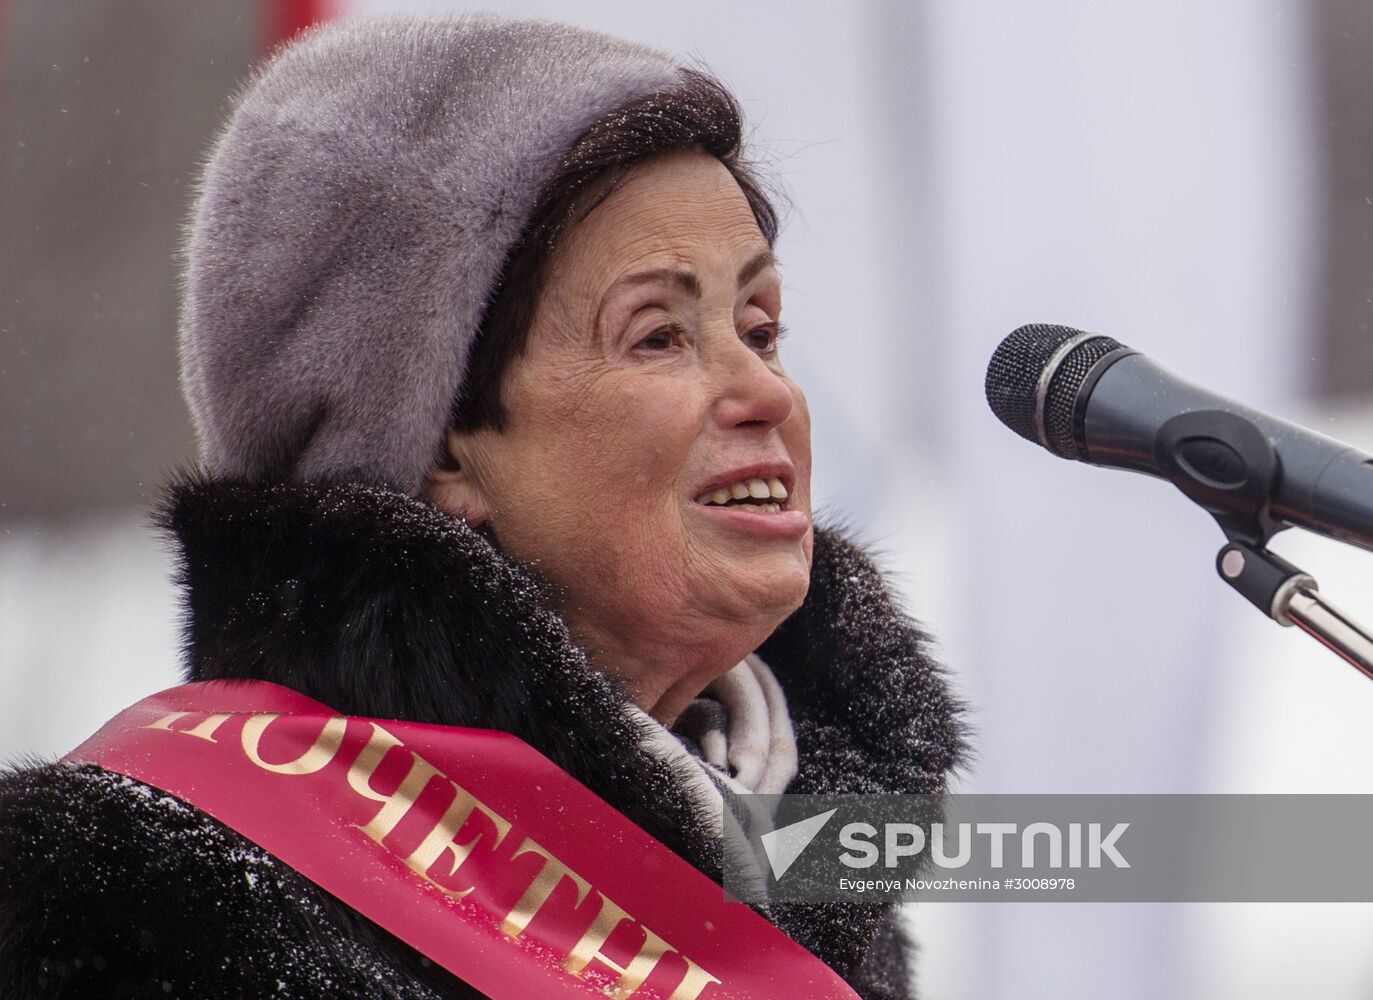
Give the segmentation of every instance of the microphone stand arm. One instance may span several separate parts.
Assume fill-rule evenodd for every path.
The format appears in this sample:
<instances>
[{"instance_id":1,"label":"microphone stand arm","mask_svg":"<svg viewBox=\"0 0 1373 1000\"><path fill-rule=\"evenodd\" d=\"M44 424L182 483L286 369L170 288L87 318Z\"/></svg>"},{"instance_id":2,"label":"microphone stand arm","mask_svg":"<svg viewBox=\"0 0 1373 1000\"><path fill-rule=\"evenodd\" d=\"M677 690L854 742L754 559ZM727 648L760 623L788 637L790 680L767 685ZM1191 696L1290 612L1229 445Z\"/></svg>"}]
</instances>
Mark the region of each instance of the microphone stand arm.
<instances>
[{"instance_id":1,"label":"microphone stand arm","mask_svg":"<svg viewBox=\"0 0 1373 1000\"><path fill-rule=\"evenodd\" d=\"M1217 568L1222 579L1263 612L1283 626L1296 626L1373 680L1373 632L1353 621L1348 615L1326 601L1320 594L1315 580L1308 574L1265 548L1253 545L1241 540L1231 540L1217 555Z\"/></svg>"},{"instance_id":2,"label":"microphone stand arm","mask_svg":"<svg viewBox=\"0 0 1373 1000\"><path fill-rule=\"evenodd\" d=\"M1284 626L1297 626L1373 680L1373 633L1324 600L1313 577L1265 548L1270 538L1288 525L1273 511L1273 500L1283 471L1277 451L1263 430L1244 415L1224 410L1193 410L1171 417L1160 427L1153 444L1153 464L1182 492L1212 514L1229 541L1217 556L1217 568L1222 578L1268 616Z\"/></svg>"}]
</instances>

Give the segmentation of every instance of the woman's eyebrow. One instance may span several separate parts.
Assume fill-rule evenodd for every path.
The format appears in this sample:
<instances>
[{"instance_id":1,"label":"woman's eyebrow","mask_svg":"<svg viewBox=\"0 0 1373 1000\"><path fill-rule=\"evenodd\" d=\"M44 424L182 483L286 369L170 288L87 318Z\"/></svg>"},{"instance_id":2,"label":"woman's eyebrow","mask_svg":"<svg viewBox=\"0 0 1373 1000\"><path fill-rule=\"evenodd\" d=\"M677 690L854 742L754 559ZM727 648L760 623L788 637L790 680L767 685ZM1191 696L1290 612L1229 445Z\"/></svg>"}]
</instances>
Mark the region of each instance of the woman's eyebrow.
<instances>
[{"instance_id":1,"label":"woman's eyebrow","mask_svg":"<svg viewBox=\"0 0 1373 1000\"><path fill-rule=\"evenodd\" d=\"M627 288L650 283L661 283L670 285L694 298L700 298L703 294L700 280L694 272L677 268L665 267L631 273L616 280L607 291L605 299ZM778 267L780 263L769 247L755 255L739 269L736 281L741 288L769 266Z\"/></svg>"},{"instance_id":2,"label":"woman's eyebrow","mask_svg":"<svg viewBox=\"0 0 1373 1000\"><path fill-rule=\"evenodd\" d=\"M605 298L608 299L617 293L629 288L645 284L658 283L670 285L695 298L701 297L702 289L699 279L693 271L665 267L636 272L623 276L615 281L607 291Z\"/></svg>"},{"instance_id":3,"label":"woman's eyebrow","mask_svg":"<svg viewBox=\"0 0 1373 1000\"><path fill-rule=\"evenodd\" d=\"M780 268L780 262L775 256L771 248L765 248L748 261L740 270L737 277L737 283L741 288L768 267Z\"/></svg>"}]
</instances>

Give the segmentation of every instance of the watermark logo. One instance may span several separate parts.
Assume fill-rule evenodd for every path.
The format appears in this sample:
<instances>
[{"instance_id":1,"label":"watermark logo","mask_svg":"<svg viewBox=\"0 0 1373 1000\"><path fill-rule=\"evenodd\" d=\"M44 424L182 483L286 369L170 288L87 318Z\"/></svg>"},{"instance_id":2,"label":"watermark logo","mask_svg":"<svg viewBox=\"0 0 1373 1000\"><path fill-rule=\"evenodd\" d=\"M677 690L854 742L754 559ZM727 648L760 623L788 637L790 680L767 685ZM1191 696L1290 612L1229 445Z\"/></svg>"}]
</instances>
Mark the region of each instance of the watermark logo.
<instances>
[{"instance_id":1,"label":"watermark logo","mask_svg":"<svg viewBox=\"0 0 1373 1000\"><path fill-rule=\"evenodd\" d=\"M724 832L725 890L749 903L905 900L995 901L1373 901L1373 867L1366 862L1366 844L1373 840L1373 795L1183 795L727 796Z\"/></svg>"},{"instance_id":2,"label":"watermark logo","mask_svg":"<svg viewBox=\"0 0 1373 1000\"><path fill-rule=\"evenodd\" d=\"M780 880L836 813L836 808L760 835L759 840L775 879Z\"/></svg>"}]
</instances>

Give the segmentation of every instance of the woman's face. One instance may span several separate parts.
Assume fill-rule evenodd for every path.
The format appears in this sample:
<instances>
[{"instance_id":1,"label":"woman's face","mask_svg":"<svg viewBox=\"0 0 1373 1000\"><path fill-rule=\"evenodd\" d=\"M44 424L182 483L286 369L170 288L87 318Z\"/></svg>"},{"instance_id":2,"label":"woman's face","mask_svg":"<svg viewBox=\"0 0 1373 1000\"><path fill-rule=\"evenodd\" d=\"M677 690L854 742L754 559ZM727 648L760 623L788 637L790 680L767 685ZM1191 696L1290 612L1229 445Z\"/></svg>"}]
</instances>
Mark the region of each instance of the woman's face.
<instances>
[{"instance_id":1,"label":"woman's face","mask_svg":"<svg viewBox=\"0 0 1373 1000\"><path fill-rule=\"evenodd\" d=\"M449 435L459 472L435 474L428 494L437 503L491 527L503 551L533 566L560 591L560 609L578 639L636 686L637 664L685 656L684 671L720 671L757 646L800 603L808 587L811 546L809 417L804 396L782 367L777 342L782 286L768 247L738 186L721 163L705 153L683 151L646 163L566 236L557 250L524 354L512 363L501 390L509 420L504 430Z\"/></svg>"}]
</instances>

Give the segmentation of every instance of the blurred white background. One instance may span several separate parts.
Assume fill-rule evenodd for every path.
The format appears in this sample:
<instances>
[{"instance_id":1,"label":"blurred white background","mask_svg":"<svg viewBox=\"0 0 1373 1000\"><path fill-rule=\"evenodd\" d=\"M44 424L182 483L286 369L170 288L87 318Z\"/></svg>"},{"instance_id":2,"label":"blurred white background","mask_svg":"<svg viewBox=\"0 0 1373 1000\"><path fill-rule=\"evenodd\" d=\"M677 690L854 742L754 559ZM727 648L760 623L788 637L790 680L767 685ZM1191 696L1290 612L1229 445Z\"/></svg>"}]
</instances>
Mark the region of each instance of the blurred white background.
<instances>
[{"instance_id":1,"label":"blurred white background","mask_svg":"<svg viewBox=\"0 0 1373 1000\"><path fill-rule=\"evenodd\" d=\"M931 627L973 712L978 758L960 788L969 792L1373 792L1373 685L1302 635L1265 620L1214 576L1219 529L1162 482L1061 462L1010 435L987 411L982 372L998 340L1022 322L1057 322L1108 333L1192 380L1373 451L1373 242L1369 87L1363 74L1373 21L1355 0L1096 1L860 0L846 4L563 2L485 4L485 10L554 17L698 56L739 94L754 127L755 148L793 202L779 247L786 283L787 363L810 395L816 438L815 495L875 545L914 613ZM172 251L194 164L244 69L289 17L467 9L435 0L229 5L191 15L169 2L80 3L0 2L0 410L8 424L0 455L0 757L61 754L125 704L177 680L176 600L166 548L140 521L151 489L192 451L188 418L176 399ZM922 904L908 908L920 942L919 992L927 998L1363 997L1373 993L1373 905ZM1373 621L1372 555L1290 532L1274 548L1314 574L1335 602Z\"/></svg>"}]
</instances>

